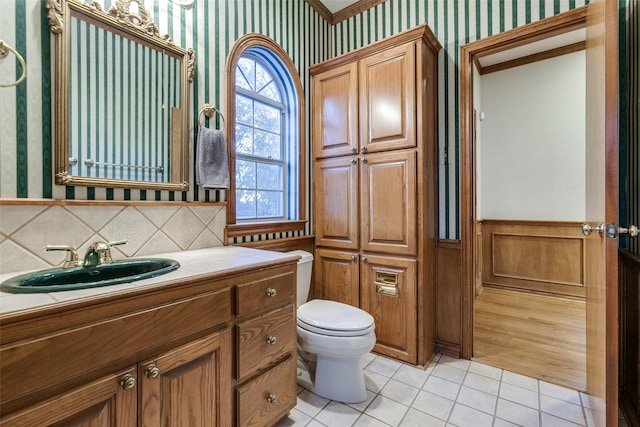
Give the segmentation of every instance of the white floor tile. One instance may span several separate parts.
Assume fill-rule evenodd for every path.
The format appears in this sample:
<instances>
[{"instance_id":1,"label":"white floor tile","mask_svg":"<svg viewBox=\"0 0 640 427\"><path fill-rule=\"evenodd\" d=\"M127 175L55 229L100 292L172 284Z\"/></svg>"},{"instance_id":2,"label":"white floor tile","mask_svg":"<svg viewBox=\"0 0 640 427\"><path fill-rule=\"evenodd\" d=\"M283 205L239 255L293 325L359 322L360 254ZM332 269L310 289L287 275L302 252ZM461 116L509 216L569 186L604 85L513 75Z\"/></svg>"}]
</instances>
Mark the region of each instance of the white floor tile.
<instances>
[{"instance_id":1,"label":"white floor tile","mask_svg":"<svg viewBox=\"0 0 640 427\"><path fill-rule=\"evenodd\" d=\"M539 412L536 410L519 404L502 399L498 399L496 414L496 416L503 419L524 427L539 427Z\"/></svg>"},{"instance_id":2,"label":"white floor tile","mask_svg":"<svg viewBox=\"0 0 640 427\"><path fill-rule=\"evenodd\" d=\"M439 364L433 369L432 375L460 384L462 383L465 376L466 372L457 368L451 366Z\"/></svg>"},{"instance_id":3,"label":"white floor tile","mask_svg":"<svg viewBox=\"0 0 640 427\"><path fill-rule=\"evenodd\" d=\"M398 426L408 410L408 406L402 404L388 398L378 395L365 411L365 414L384 422L394 427Z\"/></svg>"},{"instance_id":4,"label":"white floor tile","mask_svg":"<svg viewBox=\"0 0 640 427\"><path fill-rule=\"evenodd\" d=\"M389 427L389 424L387 424L381 421L369 416L365 414L362 414L360 418L353 424L353 427Z\"/></svg>"},{"instance_id":5,"label":"white floor tile","mask_svg":"<svg viewBox=\"0 0 640 427\"><path fill-rule=\"evenodd\" d=\"M502 382L504 382L536 392L538 392L538 380L515 373L507 371L503 371Z\"/></svg>"},{"instance_id":6,"label":"white floor tile","mask_svg":"<svg viewBox=\"0 0 640 427\"><path fill-rule=\"evenodd\" d=\"M461 404L460 403L456 403L449 418L448 422L460 427L492 427L493 420L493 416L479 411Z\"/></svg>"},{"instance_id":7,"label":"white floor tile","mask_svg":"<svg viewBox=\"0 0 640 427\"><path fill-rule=\"evenodd\" d=\"M456 400L456 398L460 389L460 384L453 382L434 376L430 376L423 387L423 390L427 391L434 394L441 396L450 400Z\"/></svg>"},{"instance_id":8,"label":"white floor tile","mask_svg":"<svg viewBox=\"0 0 640 427\"><path fill-rule=\"evenodd\" d=\"M315 395L299 387L297 406L276 427L353 427L511 427L560 427L593 426L593 417L589 395L472 361L461 361L437 354L426 369L416 368L385 357L370 354L362 357L368 398L363 402L355 404L342 404Z\"/></svg>"},{"instance_id":9,"label":"white floor tile","mask_svg":"<svg viewBox=\"0 0 640 427\"><path fill-rule=\"evenodd\" d=\"M554 416L546 413L541 413L542 427L578 427L579 425L563 419Z\"/></svg>"},{"instance_id":10,"label":"white floor tile","mask_svg":"<svg viewBox=\"0 0 640 427\"><path fill-rule=\"evenodd\" d=\"M361 366L364 368L366 368L370 362L372 362L376 357L376 356L370 353L367 354L361 357Z\"/></svg>"},{"instance_id":11,"label":"white floor tile","mask_svg":"<svg viewBox=\"0 0 640 427\"><path fill-rule=\"evenodd\" d=\"M564 419L580 425L585 425L585 421L582 407L563 400L541 394L540 399L541 411Z\"/></svg>"},{"instance_id":12,"label":"white floor tile","mask_svg":"<svg viewBox=\"0 0 640 427\"><path fill-rule=\"evenodd\" d=\"M367 370L372 371L387 377L392 377L395 373L402 365L400 362L395 361L381 357L378 357L368 364Z\"/></svg>"},{"instance_id":13,"label":"white floor tile","mask_svg":"<svg viewBox=\"0 0 640 427\"><path fill-rule=\"evenodd\" d=\"M502 369L472 361L469 366L468 371L486 377L496 380L501 380L502 374Z\"/></svg>"},{"instance_id":14,"label":"white floor tile","mask_svg":"<svg viewBox=\"0 0 640 427\"><path fill-rule=\"evenodd\" d=\"M499 392L500 383L499 381L470 372L468 372L463 382L463 386L464 385L477 390L497 396Z\"/></svg>"},{"instance_id":15,"label":"white floor tile","mask_svg":"<svg viewBox=\"0 0 640 427\"><path fill-rule=\"evenodd\" d=\"M393 376L392 378L396 380L412 386L418 388L422 388L429 375L426 371L413 367L406 365L402 365L398 370Z\"/></svg>"},{"instance_id":16,"label":"white floor tile","mask_svg":"<svg viewBox=\"0 0 640 427\"><path fill-rule=\"evenodd\" d=\"M312 418L306 414L295 408L291 410L291 411L288 417L277 424L277 427L294 427L305 426Z\"/></svg>"},{"instance_id":17,"label":"white floor tile","mask_svg":"<svg viewBox=\"0 0 640 427\"><path fill-rule=\"evenodd\" d=\"M425 391L421 391L414 401L412 407L418 410L438 418L445 420L447 419L454 404L454 401L442 397Z\"/></svg>"},{"instance_id":18,"label":"white floor tile","mask_svg":"<svg viewBox=\"0 0 640 427\"><path fill-rule=\"evenodd\" d=\"M576 405L581 405L580 397L578 392L574 390L566 388L553 384L542 381L539 382L540 388L540 393L549 396L572 403Z\"/></svg>"},{"instance_id":19,"label":"white floor tile","mask_svg":"<svg viewBox=\"0 0 640 427\"><path fill-rule=\"evenodd\" d=\"M497 397L493 395L485 393L463 386L461 389L457 399L457 402L489 414L491 415L495 414Z\"/></svg>"},{"instance_id":20,"label":"white floor tile","mask_svg":"<svg viewBox=\"0 0 640 427\"><path fill-rule=\"evenodd\" d=\"M400 426L401 427L442 427L447 423L443 420L439 419L427 414L412 408L410 408Z\"/></svg>"},{"instance_id":21,"label":"white floor tile","mask_svg":"<svg viewBox=\"0 0 640 427\"><path fill-rule=\"evenodd\" d=\"M372 371L366 369L364 370L365 388L375 393L379 393L382 388L386 385L390 378Z\"/></svg>"},{"instance_id":22,"label":"white floor tile","mask_svg":"<svg viewBox=\"0 0 640 427\"><path fill-rule=\"evenodd\" d=\"M539 394L530 390L525 389L508 383L503 383L501 384L499 397L517 403L530 407L534 409L539 409Z\"/></svg>"},{"instance_id":23,"label":"white floor tile","mask_svg":"<svg viewBox=\"0 0 640 427\"><path fill-rule=\"evenodd\" d=\"M316 395L304 389L297 397L297 404L295 408L310 416L314 417L328 404L330 400Z\"/></svg>"},{"instance_id":24,"label":"white floor tile","mask_svg":"<svg viewBox=\"0 0 640 427\"><path fill-rule=\"evenodd\" d=\"M410 406L420 390L416 388L395 380L391 379L380 392L380 395L384 396L403 404L407 406Z\"/></svg>"},{"instance_id":25,"label":"white floor tile","mask_svg":"<svg viewBox=\"0 0 640 427\"><path fill-rule=\"evenodd\" d=\"M322 410L315 418L317 420L329 426L336 427L343 426L347 427L352 425L357 420L361 414L360 412L344 404L332 401L326 406Z\"/></svg>"}]
</instances>

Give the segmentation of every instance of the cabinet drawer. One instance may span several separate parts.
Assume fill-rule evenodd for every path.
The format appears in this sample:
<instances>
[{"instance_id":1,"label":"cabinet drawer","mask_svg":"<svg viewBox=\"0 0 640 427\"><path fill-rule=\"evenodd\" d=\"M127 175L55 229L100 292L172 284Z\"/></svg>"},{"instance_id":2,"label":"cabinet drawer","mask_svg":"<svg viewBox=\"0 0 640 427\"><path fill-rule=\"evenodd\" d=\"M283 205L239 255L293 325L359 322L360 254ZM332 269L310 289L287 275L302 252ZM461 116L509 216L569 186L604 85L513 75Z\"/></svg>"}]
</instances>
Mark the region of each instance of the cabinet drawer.
<instances>
[{"instance_id":1,"label":"cabinet drawer","mask_svg":"<svg viewBox=\"0 0 640 427\"><path fill-rule=\"evenodd\" d=\"M254 280L241 285L237 286L237 315L240 316L270 306L282 303L286 300L294 295L295 285L295 270L288 268L283 268L270 271L268 276L258 277Z\"/></svg>"},{"instance_id":2,"label":"cabinet drawer","mask_svg":"<svg viewBox=\"0 0 640 427\"><path fill-rule=\"evenodd\" d=\"M283 308L242 323L238 325L238 373L239 379L244 379L270 364L287 353L293 353L296 343L296 331L295 308L292 304Z\"/></svg>"},{"instance_id":3,"label":"cabinet drawer","mask_svg":"<svg viewBox=\"0 0 640 427\"><path fill-rule=\"evenodd\" d=\"M238 421L238 426L257 426L262 427L271 425L296 405L296 359L291 357L247 384L237 389Z\"/></svg>"}]
</instances>

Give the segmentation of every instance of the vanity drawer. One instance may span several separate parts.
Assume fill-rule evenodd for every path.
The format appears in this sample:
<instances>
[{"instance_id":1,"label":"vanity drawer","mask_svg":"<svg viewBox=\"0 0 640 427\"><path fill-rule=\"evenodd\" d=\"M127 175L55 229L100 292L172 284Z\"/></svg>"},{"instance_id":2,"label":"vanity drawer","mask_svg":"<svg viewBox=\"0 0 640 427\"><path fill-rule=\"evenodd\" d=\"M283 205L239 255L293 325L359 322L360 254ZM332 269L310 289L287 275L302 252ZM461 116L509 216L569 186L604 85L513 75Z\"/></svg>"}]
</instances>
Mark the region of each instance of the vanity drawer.
<instances>
[{"instance_id":1,"label":"vanity drawer","mask_svg":"<svg viewBox=\"0 0 640 427\"><path fill-rule=\"evenodd\" d=\"M291 304L283 308L268 313L253 319L238 324L238 379L243 379L266 367L287 353L293 353L296 345L296 331L295 306Z\"/></svg>"},{"instance_id":2,"label":"vanity drawer","mask_svg":"<svg viewBox=\"0 0 640 427\"><path fill-rule=\"evenodd\" d=\"M282 417L296 405L296 360L293 356L284 361L247 384L237 389L238 421L238 426L269 426Z\"/></svg>"},{"instance_id":3,"label":"vanity drawer","mask_svg":"<svg viewBox=\"0 0 640 427\"><path fill-rule=\"evenodd\" d=\"M266 270L263 274L258 276L253 280L237 286L237 315L241 316L266 307L283 303L288 299L294 296L296 282L295 269L288 267Z\"/></svg>"}]
</instances>

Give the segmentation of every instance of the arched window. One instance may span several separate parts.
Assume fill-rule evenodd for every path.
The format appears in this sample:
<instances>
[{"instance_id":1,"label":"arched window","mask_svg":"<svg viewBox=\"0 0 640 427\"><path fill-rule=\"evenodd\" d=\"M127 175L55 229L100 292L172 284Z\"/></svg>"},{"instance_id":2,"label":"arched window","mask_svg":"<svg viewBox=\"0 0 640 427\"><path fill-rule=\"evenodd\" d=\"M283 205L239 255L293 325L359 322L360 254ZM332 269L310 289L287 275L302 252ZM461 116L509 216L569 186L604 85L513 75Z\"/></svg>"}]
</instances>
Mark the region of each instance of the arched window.
<instances>
[{"instance_id":1,"label":"arched window","mask_svg":"<svg viewBox=\"0 0 640 427\"><path fill-rule=\"evenodd\" d=\"M228 194L228 237L298 230L304 229L305 220L304 203L305 192L304 177L304 99L298 74L287 54L273 40L258 34L250 34L237 41L227 61L229 121L231 187Z\"/></svg>"}]
</instances>

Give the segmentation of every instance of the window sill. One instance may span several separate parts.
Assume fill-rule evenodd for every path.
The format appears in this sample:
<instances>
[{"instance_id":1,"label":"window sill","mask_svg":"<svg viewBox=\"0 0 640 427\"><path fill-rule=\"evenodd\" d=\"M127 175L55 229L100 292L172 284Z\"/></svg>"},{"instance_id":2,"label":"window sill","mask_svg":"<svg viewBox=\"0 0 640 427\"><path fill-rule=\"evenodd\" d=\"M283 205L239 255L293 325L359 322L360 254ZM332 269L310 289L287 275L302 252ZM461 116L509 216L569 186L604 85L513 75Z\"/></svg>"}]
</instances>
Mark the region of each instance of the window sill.
<instances>
[{"instance_id":1,"label":"window sill","mask_svg":"<svg viewBox=\"0 0 640 427\"><path fill-rule=\"evenodd\" d=\"M294 220L292 221L266 222L256 223L228 224L225 230L226 237L229 238L263 234L276 233L304 230L307 220Z\"/></svg>"}]
</instances>

